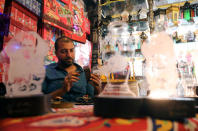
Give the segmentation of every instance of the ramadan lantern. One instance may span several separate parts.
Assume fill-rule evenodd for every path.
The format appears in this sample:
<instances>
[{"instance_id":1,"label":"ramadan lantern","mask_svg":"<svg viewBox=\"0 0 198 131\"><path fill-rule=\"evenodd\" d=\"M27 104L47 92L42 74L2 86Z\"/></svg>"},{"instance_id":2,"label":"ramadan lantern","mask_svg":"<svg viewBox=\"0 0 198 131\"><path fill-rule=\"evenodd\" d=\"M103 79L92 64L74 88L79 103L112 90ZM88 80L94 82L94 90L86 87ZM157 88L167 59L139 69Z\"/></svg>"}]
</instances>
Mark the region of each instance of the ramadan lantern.
<instances>
[{"instance_id":1,"label":"ramadan lantern","mask_svg":"<svg viewBox=\"0 0 198 131\"><path fill-rule=\"evenodd\" d=\"M178 22L179 14L179 7L175 6L170 6L172 7L167 8L166 12L168 20L170 20L175 24L179 23Z\"/></svg>"}]
</instances>

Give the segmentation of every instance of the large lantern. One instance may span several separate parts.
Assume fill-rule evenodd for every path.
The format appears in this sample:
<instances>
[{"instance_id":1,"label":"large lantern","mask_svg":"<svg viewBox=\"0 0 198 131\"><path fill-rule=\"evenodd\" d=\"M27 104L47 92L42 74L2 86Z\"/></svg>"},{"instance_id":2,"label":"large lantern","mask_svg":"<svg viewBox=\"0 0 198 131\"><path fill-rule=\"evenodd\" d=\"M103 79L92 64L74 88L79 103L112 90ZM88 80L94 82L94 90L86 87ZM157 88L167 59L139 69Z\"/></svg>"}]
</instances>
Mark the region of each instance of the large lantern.
<instances>
[{"instance_id":1,"label":"large lantern","mask_svg":"<svg viewBox=\"0 0 198 131\"><path fill-rule=\"evenodd\" d=\"M168 20L170 20L175 24L179 23L178 22L179 14L179 7L175 6L170 6L172 7L167 8L166 12Z\"/></svg>"}]
</instances>

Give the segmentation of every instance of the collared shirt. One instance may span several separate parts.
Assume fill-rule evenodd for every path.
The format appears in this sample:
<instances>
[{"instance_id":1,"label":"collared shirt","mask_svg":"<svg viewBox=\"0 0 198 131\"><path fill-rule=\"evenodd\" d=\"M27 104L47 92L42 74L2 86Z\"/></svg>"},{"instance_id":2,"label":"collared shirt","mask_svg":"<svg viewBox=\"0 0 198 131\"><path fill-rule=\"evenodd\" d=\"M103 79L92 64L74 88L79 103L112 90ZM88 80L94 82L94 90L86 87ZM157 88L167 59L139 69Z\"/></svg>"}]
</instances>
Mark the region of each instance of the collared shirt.
<instances>
[{"instance_id":1,"label":"collared shirt","mask_svg":"<svg viewBox=\"0 0 198 131\"><path fill-rule=\"evenodd\" d=\"M86 79L85 73L81 66L77 64L74 65L78 68L77 69L76 71L80 72L80 76L78 76L79 80L77 82L73 82L70 91L66 93L66 94L62 96L64 100L65 101L69 101L78 102L81 97L85 95L92 97L94 96L94 87L89 84ZM64 80L65 78L68 74L68 72L64 70L59 68L57 63L53 63L51 64L46 66L46 74L45 79L42 85L42 91L46 94L50 93L58 89L63 87Z\"/></svg>"}]
</instances>

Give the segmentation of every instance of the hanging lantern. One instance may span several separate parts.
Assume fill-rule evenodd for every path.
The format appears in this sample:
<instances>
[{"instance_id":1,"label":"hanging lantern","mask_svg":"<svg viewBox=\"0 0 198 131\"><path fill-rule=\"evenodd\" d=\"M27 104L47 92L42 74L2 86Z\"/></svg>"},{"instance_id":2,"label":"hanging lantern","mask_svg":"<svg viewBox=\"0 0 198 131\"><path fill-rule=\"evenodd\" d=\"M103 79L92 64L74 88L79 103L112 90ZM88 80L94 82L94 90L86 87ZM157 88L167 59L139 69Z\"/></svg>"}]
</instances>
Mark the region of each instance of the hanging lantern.
<instances>
[{"instance_id":1,"label":"hanging lantern","mask_svg":"<svg viewBox=\"0 0 198 131\"><path fill-rule=\"evenodd\" d=\"M198 17L198 4L194 4L192 5L191 6L191 17Z\"/></svg>"},{"instance_id":2,"label":"hanging lantern","mask_svg":"<svg viewBox=\"0 0 198 131\"><path fill-rule=\"evenodd\" d=\"M189 20L191 19L190 8L190 3L188 2L186 2L183 7L183 13L184 19Z\"/></svg>"},{"instance_id":3,"label":"hanging lantern","mask_svg":"<svg viewBox=\"0 0 198 131\"><path fill-rule=\"evenodd\" d=\"M170 6L172 7L167 8L166 12L168 20L169 19L170 20L175 24L179 23L178 22L179 14L179 7L175 6Z\"/></svg>"},{"instance_id":4,"label":"hanging lantern","mask_svg":"<svg viewBox=\"0 0 198 131\"><path fill-rule=\"evenodd\" d=\"M154 11L154 18L155 22L160 21L165 21L166 14L166 10L165 9L161 9L159 8L158 10Z\"/></svg>"},{"instance_id":5,"label":"hanging lantern","mask_svg":"<svg viewBox=\"0 0 198 131\"><path fill-rule=\"evenodd\" d=\"M129 15L128 11L124 10L121 14L122 21L123 21L127 22L129 19Z\"/></svg>"},{"instance_id":6,"label":"hanging lantern","mask_svg":"<svg viewBox=\"0 0 198 131\"><path fill-rule=\"evenodd\" d=\"M195 10L193 6L191 8L191 17L195 17Z\"/></svg>"},{"instance_id":7,"label":"hanging lantern","mask_svg":"<svg viewBox=\"0 0 198 131\"><path fill-rule=\"evenodd\" d=\"M196 17L198 17L198 5L197 3L195 7L196 13Z\"/></svg>"},{"instance_id":8,"label":"hanging lantern","mask_svg":"<svg viewBox=\"0 0 198 131\"><path fill-rule=\"evenodd\" d=\"M131 20L133 21L134 19L134 21L138 20L138 16L137 18L138 14L138 12L134 10L130 12L131 17L132 16Z\"/></svg>"},{"instance_id":9,"label":"hanging lantern","mask_svg":"<svg viewBox=\"0 0 198 131\"><path fill-rule=\"evenodd\" d=\"M143 8L139 10L138 15L139 19L146 19L147 17L148 10Z\"/></svg>"}]
</instances>

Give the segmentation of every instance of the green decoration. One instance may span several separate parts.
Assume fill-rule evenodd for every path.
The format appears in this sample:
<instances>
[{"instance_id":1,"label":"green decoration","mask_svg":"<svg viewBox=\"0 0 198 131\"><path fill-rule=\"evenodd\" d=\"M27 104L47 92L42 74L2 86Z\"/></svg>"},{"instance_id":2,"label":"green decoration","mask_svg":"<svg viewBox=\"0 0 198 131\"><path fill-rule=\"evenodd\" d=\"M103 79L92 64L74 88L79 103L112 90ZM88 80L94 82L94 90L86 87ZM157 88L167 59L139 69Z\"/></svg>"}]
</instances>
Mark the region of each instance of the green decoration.
<instances>
[{"instance_id":1,"label":"green decoration","mask_svg":"<svg viewBox=\"0 0 198 131\"><path fill-rule=\"evenodd\" d=\"M185 11L184 9L184 19L189 20L190 20L190 9L186 9Z\"/></svg>"}]
</instances>

